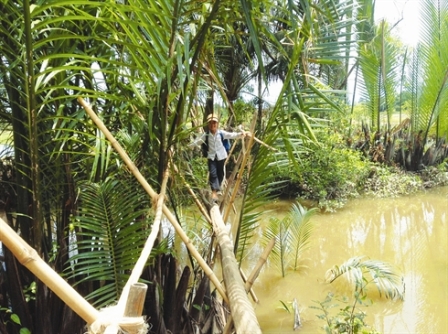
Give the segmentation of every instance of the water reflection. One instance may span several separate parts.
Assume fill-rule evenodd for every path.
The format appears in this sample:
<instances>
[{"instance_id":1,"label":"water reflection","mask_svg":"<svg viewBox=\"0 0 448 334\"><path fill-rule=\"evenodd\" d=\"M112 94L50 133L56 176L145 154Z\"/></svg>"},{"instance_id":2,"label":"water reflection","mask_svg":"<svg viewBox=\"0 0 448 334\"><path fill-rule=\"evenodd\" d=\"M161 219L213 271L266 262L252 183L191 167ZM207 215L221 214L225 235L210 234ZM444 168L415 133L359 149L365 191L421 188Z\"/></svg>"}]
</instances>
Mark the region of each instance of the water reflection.
<instances>
[{"instance_id":1,"label":"water reflection","mask_svg":"<svg viewBox=\"0 0 448 334\"><path fill-rule=\"evenodd\" d=\"M426 193L395 199L360 199L352 201L345 209L337 213L321 215L314 218L316 225L311 248L304 254L302 262L308 266L307 272L289 272L285 279L273 265L265 269L256 284L255 289L260 302L255 308L264 333L292 333L293 315L286 312L281 306L280 300L287 303L297 298L301 312L303 326L299 331L303 333L316 333L323 332L322 327L324 323L316 317L316 310L309 308L316 305L313 300L323 301L328 291L344 292L339 287L323 283L325 272L335 264L340 264L352 257L364 255L371 259L392 263L403 274L406 291L404 302L391 302L371 294L374 304L366 309L368 316L365 321L382 333L448 333L448 227L448 187L431 190ZM284 212L290 209L288 202Z\"/></svg>"}]
</instances>

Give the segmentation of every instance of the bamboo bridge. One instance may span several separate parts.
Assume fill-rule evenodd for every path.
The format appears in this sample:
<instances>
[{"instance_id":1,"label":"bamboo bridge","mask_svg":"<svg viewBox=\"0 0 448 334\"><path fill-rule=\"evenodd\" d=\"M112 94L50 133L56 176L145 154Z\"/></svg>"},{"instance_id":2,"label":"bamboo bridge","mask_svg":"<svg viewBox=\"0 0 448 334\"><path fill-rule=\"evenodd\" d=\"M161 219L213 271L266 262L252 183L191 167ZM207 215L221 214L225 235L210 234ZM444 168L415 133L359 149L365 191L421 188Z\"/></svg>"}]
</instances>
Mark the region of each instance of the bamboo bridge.
<instances>
[{"instance_id":1,"label":"bamboo bridge","mask_svg":"<svg viewBox=\"0 0 448 334\"><path fill-rule=\"evenodd\" d=\"M222 300L230 309L230 315L223 333L247 333L256 334L261 332L252 304L248 296L251 287L274 244L274 240L260 258L259 262L247 280L240 270L233 251L233 244L224 223L229 211L223 216L217 204L212 205L209 212L199 205L201 210L206 218L211 224L221 251L221 260L224 286L196 249L174 216L164 203L166 186L168 179L168 169L165 173L160 193L154 191L123 149L86 102L81 98L77 99L92 119L124 161L129 169L156 204L156 212L151 232L123 290L117 305L107 308L105 312L96 309L44 261L40 257L35 250L24 241L7 223L6 215L0 212L0 241L11 251L21 264L28 268L31 272L54 292L75 312L86 322L90 333L99 334L124 333L146 333L148 326L142 317L143 305L146 293L146 285L138 282L159 232L162 215L171 223L178 235L221 296Z\"/></svg>"}]
</instances>

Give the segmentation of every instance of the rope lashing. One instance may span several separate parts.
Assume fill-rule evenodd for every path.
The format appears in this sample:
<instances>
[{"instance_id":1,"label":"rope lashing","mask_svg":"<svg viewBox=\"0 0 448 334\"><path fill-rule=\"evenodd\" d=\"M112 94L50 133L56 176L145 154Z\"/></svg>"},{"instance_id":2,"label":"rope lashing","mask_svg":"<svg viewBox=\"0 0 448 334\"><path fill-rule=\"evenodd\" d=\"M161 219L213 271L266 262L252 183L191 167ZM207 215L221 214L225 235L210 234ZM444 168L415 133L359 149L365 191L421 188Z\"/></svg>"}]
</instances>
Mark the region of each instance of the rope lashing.
<instances>
[{"instance_id":1,"label":"rope lashing","mask_svg":"<svg viewBox=\"0 0 448 334\"><path fill-rule=\"evenodd\" d=\"M147 334L149 327L145 320L143 316L137 317L128 317L118 316L116 313L116 307L108 307L101 310L98 318L92 323L88 329L88 334L115 334L119 333L128 334Z\"/></svg>"}]
</instances>

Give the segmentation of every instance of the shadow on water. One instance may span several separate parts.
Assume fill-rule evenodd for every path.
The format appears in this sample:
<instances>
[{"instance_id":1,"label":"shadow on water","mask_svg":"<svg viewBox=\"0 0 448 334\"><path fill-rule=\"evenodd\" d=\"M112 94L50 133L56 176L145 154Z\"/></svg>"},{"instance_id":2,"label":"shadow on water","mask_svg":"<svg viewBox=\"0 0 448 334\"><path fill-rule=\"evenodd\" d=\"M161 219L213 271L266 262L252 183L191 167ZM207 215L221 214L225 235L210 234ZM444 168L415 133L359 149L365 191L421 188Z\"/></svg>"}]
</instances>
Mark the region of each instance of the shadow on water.
<instances>
[{"instance_id":1,"label":"shadow on water","mask_svg":"<svg viewBox=\"0 0 448 334\"><path fill-rule=\"evenodd\" d=\"M374 293L369 294L374 304L365 309L367 316L365 320L370 326L383 333L448 333L448 193L448 186L410 196L392 199L374 199L368 198L352 200L342 211L336 213L319 215L312 218L315 223L311 246L303 255L302 260L307 269L300 272L289 271L284 279L276 266L267 265L254 286L255 292L260 301L255 308L264 333L298 333L293 331L293 314L286 311L282 306L281 301L287 304L297 297L303 326L298 331L302 333L322 333L325 323L317 318L318 311L309 306L318 306L312 301L323 301L328 292L345 294L344 287L324 282L325 272L334 265L338 265L355 256L365 256L373 260L379 260L394 265L403 276L405 285L405 301L392 302L381 298ZM278 203L277 214L281 215L289 210L291 203ZM369 291L377 289L373 285Z\"/></svg>"}]
</instances>

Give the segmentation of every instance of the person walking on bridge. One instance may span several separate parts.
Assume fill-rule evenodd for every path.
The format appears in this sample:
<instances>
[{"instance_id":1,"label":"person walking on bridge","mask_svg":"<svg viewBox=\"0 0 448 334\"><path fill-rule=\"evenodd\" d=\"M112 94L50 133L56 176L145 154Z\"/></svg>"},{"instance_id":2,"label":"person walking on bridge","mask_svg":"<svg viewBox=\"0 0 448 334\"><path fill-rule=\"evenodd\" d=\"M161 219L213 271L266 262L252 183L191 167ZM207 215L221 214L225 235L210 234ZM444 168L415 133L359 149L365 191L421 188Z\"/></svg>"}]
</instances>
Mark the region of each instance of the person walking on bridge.
<instances>
[{"instance_id":1,"label":"person walking on bridge","mask_svg":"<svg viewBox=\"0 0 448 334\"><path fill-rule=\"evenodd\" d=\"M233 139L242 138L250 134L243 130L240 132L230 132L220 129L219 128L219 121L218 116L212 113L207 116L207 124L208 130L196 139L193 143L195 146L201 145L203 156L207 158L209 174L209 182L212 192L212 203L218 203L219 195L221 195L221 186L225 176L225 164L228 154L229 147L228 140Z\"/></svg>"}]
</instances>

